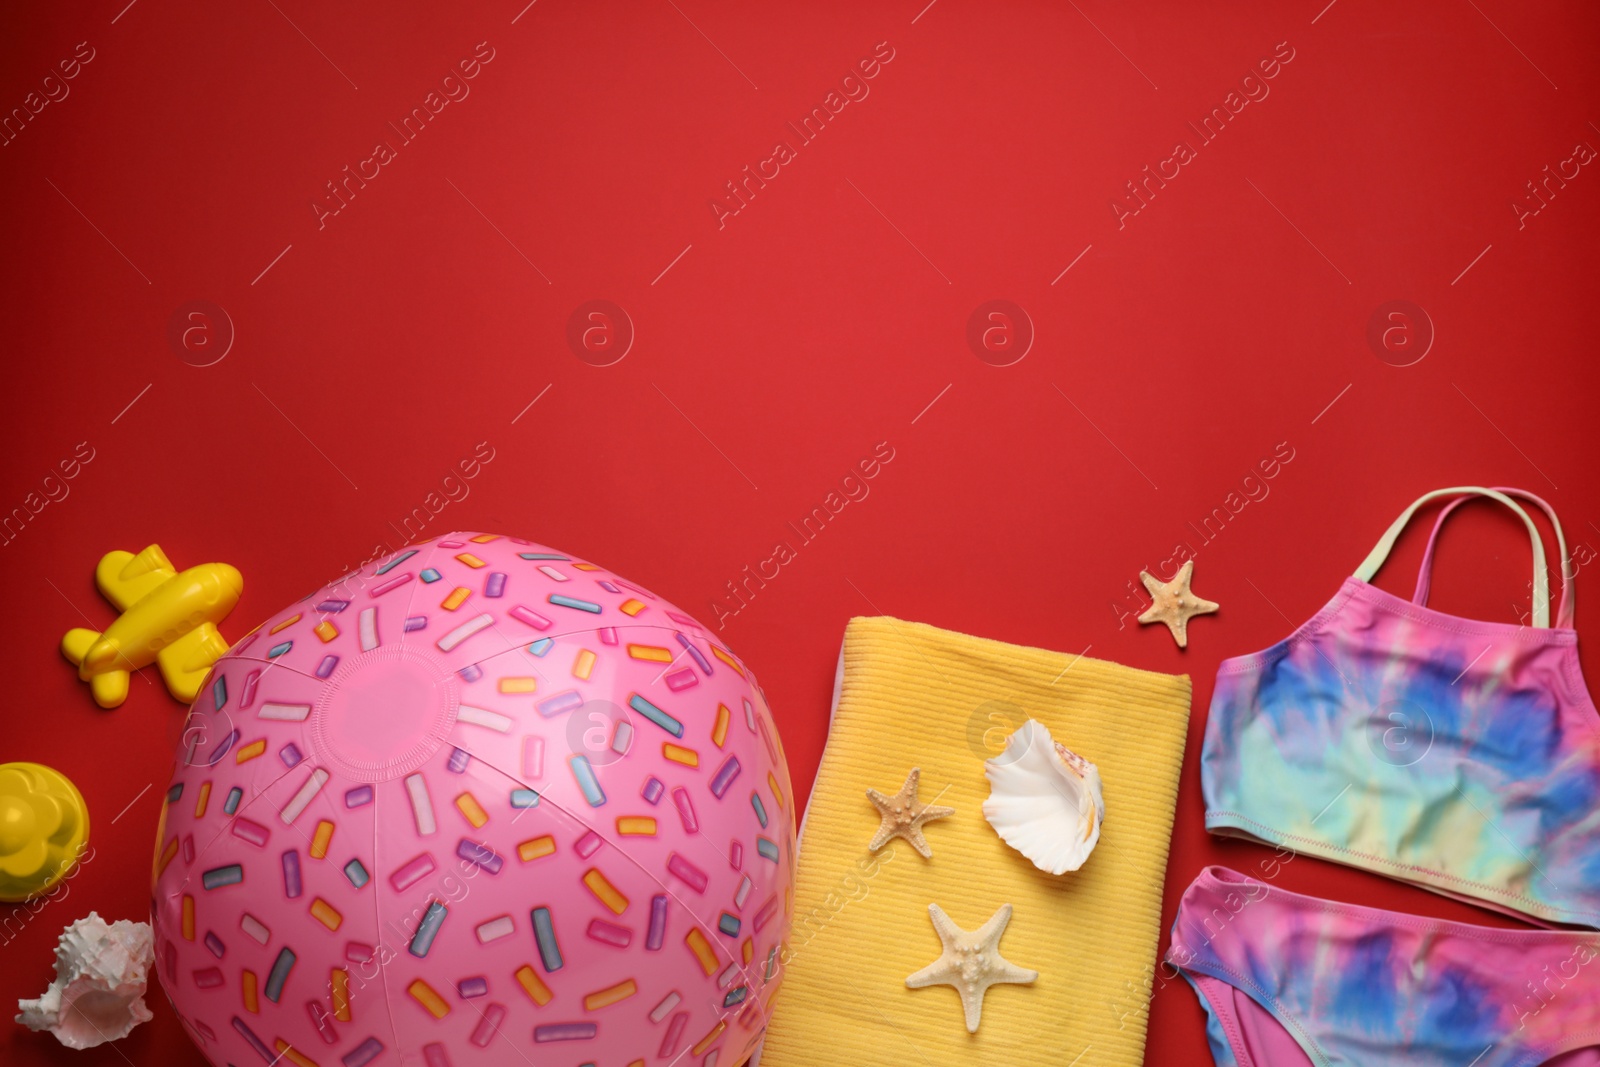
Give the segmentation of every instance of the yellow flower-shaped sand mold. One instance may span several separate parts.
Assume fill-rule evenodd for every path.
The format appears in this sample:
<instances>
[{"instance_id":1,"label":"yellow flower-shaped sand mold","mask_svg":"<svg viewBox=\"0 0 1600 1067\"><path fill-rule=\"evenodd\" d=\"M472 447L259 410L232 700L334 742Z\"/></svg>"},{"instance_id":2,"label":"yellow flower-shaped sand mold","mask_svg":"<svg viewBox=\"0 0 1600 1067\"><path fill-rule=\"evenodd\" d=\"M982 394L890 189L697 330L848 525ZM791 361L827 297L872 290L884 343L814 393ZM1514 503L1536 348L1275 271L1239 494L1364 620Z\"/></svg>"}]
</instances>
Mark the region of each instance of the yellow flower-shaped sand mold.
<instances>
[{"instance_id":1,"label":"yellow flower-shaped sand mold","mask_svg":"<svg viewBox=\"0 0 1600 1067\"><path fill-rule=\"evenodd\" d=\"M0 901L20 902L48 891L71 872L83 850L90 829L87 807L76 786L57 770L36 763L16 762L0 764Z\"/></svg>"}]
</instances>

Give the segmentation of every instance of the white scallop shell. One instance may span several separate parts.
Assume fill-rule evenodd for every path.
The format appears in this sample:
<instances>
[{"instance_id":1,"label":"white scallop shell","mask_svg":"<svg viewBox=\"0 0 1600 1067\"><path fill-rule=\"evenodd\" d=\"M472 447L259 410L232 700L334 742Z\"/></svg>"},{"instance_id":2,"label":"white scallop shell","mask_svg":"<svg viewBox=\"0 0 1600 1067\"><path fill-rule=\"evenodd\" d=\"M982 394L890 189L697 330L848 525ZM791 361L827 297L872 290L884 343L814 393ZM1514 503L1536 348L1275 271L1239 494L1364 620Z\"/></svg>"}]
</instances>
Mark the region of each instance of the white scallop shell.
<instances>
[{"instance_id":1,"label":"white scallop shell","mask_svg":"<svg viewBox=\"0 0 1600 1067\"><path fill-rule=\"evenodd\" d=\"M152 930L148 923L121 920L108 925L93 912L67 927L57 942L55 979L40 999L19 1001L18 1021L33 1030L50 1030L64 1046L75 1049L88 1048L126 1036L136 1026L153 1018L143 999L153 958Z\"/></svg>"},{"instance_id":2,"label":"white scallop shell","mask_svg":"<svg viewBox=\"0 0 1600 1067\"><path fill-rule=\"evenodd\" d=\"M1105 810L1100 775L1095 765L1054 741L1046 727L1031 718L1008 738L1004 752L986 761L985 773L991 785L990 797L981 805L986 819L1004 841L1044 871L1056 875L1079 869L1098 843Z\"/></svg>"}]
</instances>

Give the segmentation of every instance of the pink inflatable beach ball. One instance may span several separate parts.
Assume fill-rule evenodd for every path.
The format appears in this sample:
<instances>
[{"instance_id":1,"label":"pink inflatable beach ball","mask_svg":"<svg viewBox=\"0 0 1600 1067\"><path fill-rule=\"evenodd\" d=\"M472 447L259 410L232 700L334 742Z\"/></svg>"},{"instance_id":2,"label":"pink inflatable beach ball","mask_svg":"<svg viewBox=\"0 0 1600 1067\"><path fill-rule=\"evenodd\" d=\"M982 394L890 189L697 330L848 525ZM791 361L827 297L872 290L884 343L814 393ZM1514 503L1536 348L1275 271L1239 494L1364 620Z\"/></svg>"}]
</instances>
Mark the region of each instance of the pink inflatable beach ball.
<instances>
[{"instance_id":1,"label":"pink inflatable beach ball","mask_svg":"<svg viewBox=\"0 0 1600 1067\"><path fill-rule=\"evenodd\" d=\"M158 973L175 1009L211 1063L397 1067L688 1065L738 1067L758 1044L779 979L791 904L794 849L793 795L774 723L751 671L710 632L674 606L594 565L516 538L456 533L410 548L327 587L270 619L218 661L188 720L155 845L153 903Z\"/></svg>"}]
</instances>

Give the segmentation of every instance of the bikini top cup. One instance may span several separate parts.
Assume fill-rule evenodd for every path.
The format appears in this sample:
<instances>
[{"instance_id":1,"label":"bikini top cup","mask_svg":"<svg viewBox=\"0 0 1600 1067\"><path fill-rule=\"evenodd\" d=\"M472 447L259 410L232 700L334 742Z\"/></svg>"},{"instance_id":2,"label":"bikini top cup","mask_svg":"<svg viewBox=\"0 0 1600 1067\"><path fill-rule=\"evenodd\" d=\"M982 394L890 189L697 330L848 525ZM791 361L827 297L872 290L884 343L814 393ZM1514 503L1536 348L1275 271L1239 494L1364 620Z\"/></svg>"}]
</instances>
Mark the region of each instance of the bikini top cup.
<instances>
[{"instance_id":1,"label":"bikini top cup","mask_svg":"<svg viewBox=\"0 0 1600 1067\"><path fill-rule=\"evenodd\" d=\"M1459 486L1426 494L1406 509L1328 605L1286 639L1260 653L1224 660L1218 675L1202 755L1202 781L1210 832L1253 839L1373 871L1540 923L1600 928L1600 717L1581 678L1573 620L1572 572L1560 526L1550 506L1531 492ZM1532 613L1528 625L1469 620L1427 608L1430 569L1439 528L1459 504L1486 497L1513 509L1527 528L1533 549ZM1454 498L1441 512L1427 546L1414 597L1409 601L1368 584L1417 509L1442 498ZM1562 593L1553 628L1542 537L1514 496L1539 505L1554 525L1561 557Z\"/></svg>"}]
</instances>

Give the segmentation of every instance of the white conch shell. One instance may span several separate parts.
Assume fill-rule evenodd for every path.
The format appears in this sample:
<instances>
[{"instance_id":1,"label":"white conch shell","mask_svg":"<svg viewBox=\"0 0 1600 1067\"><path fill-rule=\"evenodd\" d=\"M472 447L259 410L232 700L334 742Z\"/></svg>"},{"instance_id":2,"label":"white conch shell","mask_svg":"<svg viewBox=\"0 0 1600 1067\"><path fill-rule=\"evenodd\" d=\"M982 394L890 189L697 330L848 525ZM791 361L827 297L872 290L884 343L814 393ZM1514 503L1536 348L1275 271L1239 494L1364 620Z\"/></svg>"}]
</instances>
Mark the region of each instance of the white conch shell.
<instances>
[{"instance_id":1,"label":"white conch shell","mask_svg":"<svg viewBox=\"0 0 1600 1067\"><path fill-rule=\"evenodd\" d=\"M48 1030L67 1048L85 1049L124 1037L136 1026L153 1018L143 999L153 958L152 929L148 923L120 920L108 925L94 912L74 922L61 934L56 951L56 978L40 999L20 1001L16 1021L35 1031Z\"/></svg>"},{"instance_id":2,"label":"white conch shell","mask_svg":"<svg viewBox=\"0 0 1600 1067\"><path fill-rule=\"evenodd\" d=\"M1098 843L1105 810L1100 775L1095 765L1054 741L1045 726L1031 718L1008 738L1004 752L986 761L985 772L991 786L990 796L982 805L984 816L1002 839L1044 871L1057 875L1079 869Z\"/></svg>"}]
</instances>

